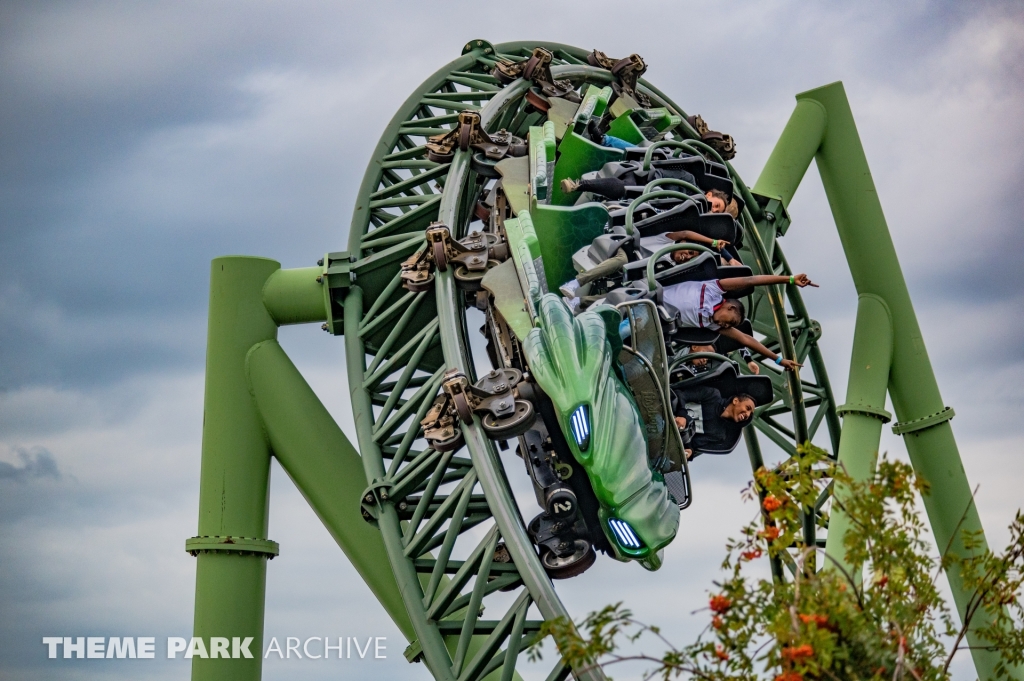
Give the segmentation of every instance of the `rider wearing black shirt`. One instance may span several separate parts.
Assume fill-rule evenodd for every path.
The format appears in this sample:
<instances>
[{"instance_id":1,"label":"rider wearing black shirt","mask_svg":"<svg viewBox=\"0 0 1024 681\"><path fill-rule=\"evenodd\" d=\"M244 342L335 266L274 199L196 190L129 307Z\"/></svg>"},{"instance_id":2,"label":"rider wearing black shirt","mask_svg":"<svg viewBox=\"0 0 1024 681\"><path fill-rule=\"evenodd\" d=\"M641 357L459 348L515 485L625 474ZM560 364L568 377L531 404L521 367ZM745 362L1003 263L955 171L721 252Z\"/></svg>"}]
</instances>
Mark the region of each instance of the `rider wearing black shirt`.
<instances>
[{"instance_id":1,"label":"rider wearing black shirt","mask_svg":"<svg viewBox=\"0 0 1024 681\"><path fill-rule=\"evenodd\" d=\"M755 405L754 398L745 394L739 394L724 399L717 388L706 386L675 390L674 410L677 425L681 428L688 428L692 419L694 428L688 444L694 451L692 458L704 451L720 451L728 448L735 444L741 430L751 422Z\"/></svg>"}]
</instances>

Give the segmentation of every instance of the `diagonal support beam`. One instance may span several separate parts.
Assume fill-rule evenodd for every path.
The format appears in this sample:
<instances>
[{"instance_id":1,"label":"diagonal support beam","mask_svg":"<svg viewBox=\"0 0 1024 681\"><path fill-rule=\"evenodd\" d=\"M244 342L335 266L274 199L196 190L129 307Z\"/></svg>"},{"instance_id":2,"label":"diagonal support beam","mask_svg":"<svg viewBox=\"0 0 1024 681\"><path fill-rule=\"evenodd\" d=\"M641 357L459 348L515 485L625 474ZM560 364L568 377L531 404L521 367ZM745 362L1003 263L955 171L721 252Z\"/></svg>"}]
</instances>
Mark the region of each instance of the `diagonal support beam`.
<instances>
[{"instance_id":1,"label":"diagonal support beam","mask_svg":"<svg viewBox=\"0 0 1024 681\"><path fill-rule=\"evenodd\" d=\"M246 369L251 393L274 455L363 579L405 636L412 639L413 630L393 573L383 567L388 565L388 557L379 531L362 519L358 502L365 484L362 461L356 450L275 339L253 346L246 356Z\"/></svg>"},{"instance_id":2,"label":"diagonal support beam","mask_svg":"<svg viewBox=\"0 0 1024 681\"><path fill-rule=\"evenodd\" d=\"M923 500L937 544L960 556L970 555L962 540L964 532L982 533L982 527L949 421L950 411L945 408L843 85L838 82L797 95L797 105L752 192L787 207L812 159L816 162L858 293L876 295L890 309L892 324L892 362L887 383L897 417L907 428L893 427L906 434L906 446L915 472L930 484L931 491ZM994 679L998 655L983 648L987 644L972 631L967 636L980 679ZM946 573L961 619L972 595L966 588L955 565ZM981 625L988 613L978 611L975 624ZM1024 679L1021 669L1011 670L1011 678ZM945 413L945 418L928 418ZM982 538L980 550L987 548Z\"/></svg>"}]
</instances>

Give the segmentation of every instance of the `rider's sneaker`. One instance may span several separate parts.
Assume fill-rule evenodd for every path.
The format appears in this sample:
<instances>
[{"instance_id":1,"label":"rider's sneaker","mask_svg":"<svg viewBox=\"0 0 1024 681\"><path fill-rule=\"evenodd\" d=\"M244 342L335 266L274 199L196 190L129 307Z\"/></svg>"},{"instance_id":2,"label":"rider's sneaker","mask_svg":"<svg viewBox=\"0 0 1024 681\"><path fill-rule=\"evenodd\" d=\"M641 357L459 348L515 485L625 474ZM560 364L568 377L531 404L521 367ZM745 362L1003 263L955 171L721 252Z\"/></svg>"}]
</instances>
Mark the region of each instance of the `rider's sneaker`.
<instances>
[{"instance_id":1,"label":"rider's sneaker","mask_svg":"<svg viewBox=\"0 0 1024 681\"><path fill-rule=\"evenodd\" d=\"M562 180L560 185L561 189L564 194L568 194L576 192L579 190L580 182L569 178L567 178Z\"/></svg>"},{"instance_id":2,"label":"rider's sneaker","mask_svg":"<svg viewBox=\"0 0 1024 681\"><path fill-rule=\"evenodd\" d=\"M567 298L572 298L576 297L576 292L580 287L580 283L575 278L559 287L559 290L562 295Z\"/></svg>"},{"instance_id":3,"label":"rider's sneaker","mask_svg":"<svg viewBox=\"0 0 1024 681\"><path fill-rule=\"evenodd\" d=\"M580 298L576 297L565 297L564 300L566 304L574 315L579 311L580 303L581 303Z\"/></svg>"}]
</instances>

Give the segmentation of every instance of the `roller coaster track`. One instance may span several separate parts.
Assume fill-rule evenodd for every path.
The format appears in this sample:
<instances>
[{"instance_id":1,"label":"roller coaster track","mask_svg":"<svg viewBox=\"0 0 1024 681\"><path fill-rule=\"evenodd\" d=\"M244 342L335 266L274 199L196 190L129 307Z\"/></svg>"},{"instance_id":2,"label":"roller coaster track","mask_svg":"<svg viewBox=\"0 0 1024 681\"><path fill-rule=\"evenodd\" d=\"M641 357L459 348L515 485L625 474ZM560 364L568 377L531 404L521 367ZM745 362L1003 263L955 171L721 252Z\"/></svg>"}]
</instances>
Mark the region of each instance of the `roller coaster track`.
<instances>
[{"instance_id":1,"label":"roller coaster track","mask_svg":"<svg viewBox=\"0 0 1024 681\"><path fill-rule=\"evenodd\" d=\"M457 151L451 163L439 164L426 159L425 138L452 130L461 111L477 110L487 132L505 129L520 137L543 116L526 106L527 81L518 80L504 87L489 73L499 58L522 60L538 45L553 52L552 75L579 84L609 85L612 73L586 64L586 51L560 44L521 42L493 45L472 40L461 56L432 75L407 99L385 129L367 169L355 204L347 251L326 254L324 279L329 289L330 309L325 329L344 337L353 414L368 490L362 502L364 517L378 526L416 638L405 653L410 660L422 660L437 680L472 681L489 675L507 681L515 676L520 653L531 644L542 621L568 615L541 563L514 500L494 442L486 437L478 421L461 424L465 446L451 453L426 447L419 424L438 394L444 370L458 367L472 382L477 374L468 339L464 297L455 284L452 270L437 272L433 291L411 292L401 286L400 263L424 245L424 228L435 220L450 226L456 239L467 234L480 189L489 182L472 171L469 152ZM828 450L838 452L840 424L818 343L821 327L810 318L796 286L770 287L753 298L751 320L767 346L808 365L801 373L772 372L775 402L758 409L753 429L746 429L746 444L753 468L765 465L759 433L790 456L801 442L814 439L825 424ZM745 197L743 258L757 274L791 274L778 242L789 220L758 204L730 166L735 184ZM821 514L831 491L827 486L814 509L805 509L805 541L823 546ZM604 678L599 669L573 671L559 661L547 677L548 681L564 680L571 672L586 680ZM643 80L640 89L658 105L686 117L681 108ZM677 137L699 139L685 122ZM785 560L772 566L778 579L785 578Z\"/></svg>"}]
</instances>

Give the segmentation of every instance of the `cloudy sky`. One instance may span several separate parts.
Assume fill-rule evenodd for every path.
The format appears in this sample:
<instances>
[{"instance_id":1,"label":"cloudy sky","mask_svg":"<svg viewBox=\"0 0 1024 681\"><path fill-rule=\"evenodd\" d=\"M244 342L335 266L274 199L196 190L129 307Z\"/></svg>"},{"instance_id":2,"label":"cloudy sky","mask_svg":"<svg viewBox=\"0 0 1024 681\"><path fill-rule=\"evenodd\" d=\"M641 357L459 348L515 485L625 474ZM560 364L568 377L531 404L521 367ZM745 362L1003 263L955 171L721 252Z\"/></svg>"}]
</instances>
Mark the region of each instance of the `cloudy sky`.
<instances>
[{"instance_id":1,"label":"cloudy sky","mask_svg":"<svg viewBox=\"0 0 1024 681\"><path fill-rule=\"evenodd\" d=\"M209 260L223 254L264 255L288 267L311 266L324 251L343 249L355 192L373 145L394 110L423 78L457 55L467 39L560 41L619 55L639 52L651 66L647 77L687 109L738 139L737 169L752 184L793 107L795 93L837 80L844 81L947 404L958 412L953 425L990 539L999 544L1012 513L1024 500L1019 481L1024 474L1024 343L1024 11L1018 2L603 2L549 2L542 8L467 2L277 3L3 2L0 14L0 679L180 679L188 675L187 663L170 661L47 661L41 636L189 636L195 564L182 548L196 527ZM282 543L282 555L269 565L266 627L268 636L387 636L388 660L268 663L264 678L428 678L424 670L401 659L404 643L282 471L274 468L270 537ZM558 589L576 615L618 599L683 642L704 624L690 612L702 606L728 534L754 514L737 495L750 476L745 454L695 464L696 501L658 574L606 560ZM837 397L844 394L856 297L814 168L790 207L795 223L783 243L790 261L823 285L805 297L826 331L822 340ZM342 344L313 327L282 330L282 343L350 434ZM889 433L882 446L899 457L902 443ZM965 659L957 678L974 678Z\"/></svg>"}]
</instances>

